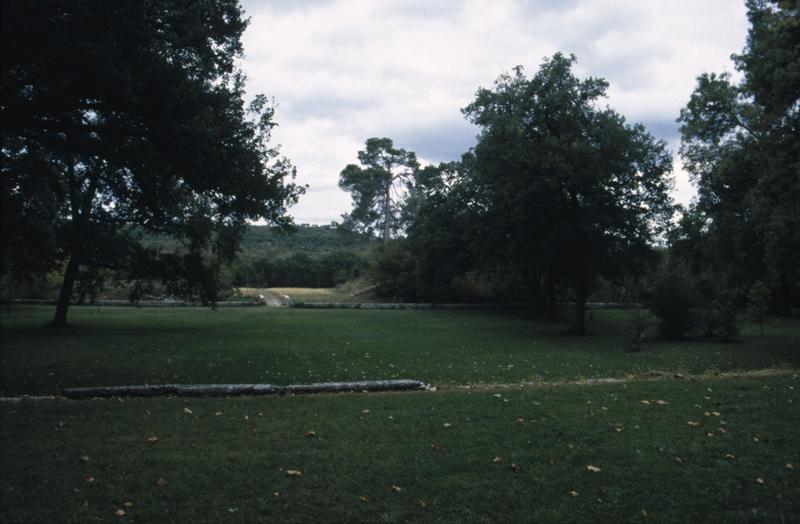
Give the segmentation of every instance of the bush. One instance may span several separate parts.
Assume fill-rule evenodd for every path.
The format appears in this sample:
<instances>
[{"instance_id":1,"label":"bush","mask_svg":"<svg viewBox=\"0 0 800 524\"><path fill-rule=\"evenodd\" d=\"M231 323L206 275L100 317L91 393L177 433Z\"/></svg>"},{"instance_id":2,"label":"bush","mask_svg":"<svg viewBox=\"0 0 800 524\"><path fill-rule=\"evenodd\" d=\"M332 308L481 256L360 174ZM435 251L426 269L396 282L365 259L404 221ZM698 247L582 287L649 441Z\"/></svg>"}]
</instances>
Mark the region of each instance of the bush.
<instances>
[{"instance_id":1,"label":"bush","mask_svg":"<svg viewBox=\"0 0 800 524\"><path fill-rule=\"evenodd\" d=\"M659 320L659 332L661 337L667 339L680 339L693 328L692 312L698 301L698 295L690 275L685 268L672 264L666 264L656 276L652 287L650 302L650 308Z\"/></svg>"}]
</instances>

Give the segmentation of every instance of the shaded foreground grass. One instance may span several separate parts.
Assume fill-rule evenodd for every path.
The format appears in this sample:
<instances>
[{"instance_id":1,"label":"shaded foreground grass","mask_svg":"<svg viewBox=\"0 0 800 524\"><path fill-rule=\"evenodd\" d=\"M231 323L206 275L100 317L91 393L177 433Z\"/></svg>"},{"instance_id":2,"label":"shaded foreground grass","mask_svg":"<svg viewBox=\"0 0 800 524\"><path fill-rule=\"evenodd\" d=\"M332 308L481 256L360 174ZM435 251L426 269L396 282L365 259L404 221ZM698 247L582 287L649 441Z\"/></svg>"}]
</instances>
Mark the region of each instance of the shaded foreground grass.
<instances>
[{"instance_id":1,"label":"shaded foreground grass","mask_svg":"<svg viewBox=\"0 0 800 524\"><path fill-rule=\"evenodd\" d=\"M71 327L61 330L45 327L52 315L52 307L14 307L0 318L0 394L55 394L63 387L180 383L263 383L284 384L347 380L410 378L437 384L502 383L543 380L550 381L646 374L654 370L697 374L716 371L800 366L800 320L794 318L770 320L762 340L754 326L747 326L740 343L720 343L702 340L672 343L648 342L641 353L622 353L626 344L628 311L595 311L588 327L592 334L583 338L565 335L567 324L547 322L525 312L449 311L299 310L275 308L232 308L216 311L200 308L150 309L75 307L70 310Z\"/></svg>"},{"instance_id":2,"label":"shaded foreground grass","mask_svg":"<svg viewBox=\"0 0 800 524\"><path fill-rule=\"evenodd\" d=\"M208 399L137 399L81 401L27 401L1 404L0 521L62 522L91 520L201 522L279 521L284 522L420 521L467 522L558 521L583 522L765 521L787 522L800 520L800 380L796 373L757 379L641 382L596 386L569 386L395 394L346 394L330 396ZM286 476L289 469L301 471L301 476Z\"/></svg>"}]
</instances>

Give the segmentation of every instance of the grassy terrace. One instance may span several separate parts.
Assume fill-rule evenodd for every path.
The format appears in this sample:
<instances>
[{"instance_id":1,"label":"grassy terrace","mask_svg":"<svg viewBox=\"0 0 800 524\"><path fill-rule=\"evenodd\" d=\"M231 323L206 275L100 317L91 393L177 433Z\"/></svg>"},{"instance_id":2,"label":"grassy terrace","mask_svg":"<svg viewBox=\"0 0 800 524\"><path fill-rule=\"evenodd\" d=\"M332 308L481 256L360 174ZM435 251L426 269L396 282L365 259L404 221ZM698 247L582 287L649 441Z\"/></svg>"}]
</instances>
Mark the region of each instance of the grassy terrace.
<instances>
[{"instance_id":1,"label":"grassy terrace","mask_svg":"<svg viewBox=\"0 0 800 524\"><path fill-rule=\"evenodd\" d=\"M564 336L565 324L550 324L521 313L465 311L408 311L244 309L177 309L73 308L73 327L61 332L46 327L51 308L21 307L2 317L2 395L51 394L66 386L156 383L265 382L281 384L363 378L418 378L441 386L437 392L183 399L35 400L0 402L0 522L408 522L500 522L523 521L614 522L790 522L800 520L800 328L797 319L772 319L762 340L749 327L740 343L647 343L642 353L624 353L626 313L615 311L595 311L589 337ZM629 377L631 381L601 385L513 385L525 380L556 382L587 377ZM655 371L709 375L696 379L639 380ZM713 376L716 371L772 369L761 376Z\"/></svg>"},{"instance_id":2,"label":"grassy terrace","mask_svg":"<svg viewBox=\"0 0 800 524\"><path fill-rule=\"evenodd\" d=\"M403 378L420 379L437 385L479 383L512 383L526 381L554 381L647 374L654 371L696 374L718 371L780 367L800 367L800 322L797 318L772 320L762 340L753 326L748 326L740 343L699 341L675 343L651 342L640 353L623 353L627 335L626 311L595 311L588 327L595 334L580 338L565 335L566 324L553 324L524 313L473 311L384 311L302 310L261 308L193 309L72 308L72 327L61 331L44 327L51 317L51 307L17 307L1 317L0 388L2 395L55 394L61 387L166 383L304 383L320 381Z\"/></svg>"}]
</instances>

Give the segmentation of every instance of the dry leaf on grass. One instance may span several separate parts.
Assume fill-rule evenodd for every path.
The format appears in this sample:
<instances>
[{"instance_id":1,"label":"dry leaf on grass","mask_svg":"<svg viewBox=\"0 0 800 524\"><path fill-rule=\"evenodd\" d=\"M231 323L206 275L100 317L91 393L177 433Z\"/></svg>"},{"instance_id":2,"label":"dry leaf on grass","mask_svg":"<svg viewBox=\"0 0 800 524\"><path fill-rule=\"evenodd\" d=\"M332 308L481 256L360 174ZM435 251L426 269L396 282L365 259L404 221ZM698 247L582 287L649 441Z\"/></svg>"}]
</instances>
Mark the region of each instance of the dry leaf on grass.
<instances>
[{"instance_id":1,"label":"dry leaf on grass","mask_svg":"<svg viewBox=\"0 0 800 524\"><path fill-rule=\"evenodd\" d=\"M370 412L370 410L369 409L365 409L360 413L365 414L369 414Z\"/></svg>"},{"instance_id":2,"label":"dry leaf on grass","mask_svg":"<svg viewBox=\"0 0 800 524\"><path fill-rule=\"evenodd\" d=\"M419 499L415 502L422 508L426 508L427 505L426 504L423 500Z\"/></svg>"},{"instance_id":3,"label":"dry leaf on grass","mask_svg":"<svg viewBox=\"0 0 800 524\"><path fill-rule=\"evenodd\" d=\"M87 482L94 482L94 480L95 480L93 476L89 474L88 474L84 476L84 480Z\"/></svg>"},{"instance_id":4,"label":"dry leaf on grass","mask_svg":"<svg viewBox=\"0 0 800 524\"><path fill-rule=\"evenodd\" d=\"M503 461L503 460L500 456L497 456L493 459L493 463L502 463Z\"/></svg>"},{"instance_id":5,"label":"dry leaf on grass","mask_svg":"<svg viewBox=\"0 0 800 524\"><path fill-rule=\"evenodd\" d=\"M193 414L192 410L187 407L182 411L186 414Z\"/></svg>"},{"instance_id":6,"label":"dry leaf on grass","mask_svg":"<svg viewBox=\"0 0 800 524\"><path fill-rule=\"evenodd\" d=\"M786 469L789 470L794 470L794 467L792 463L786 463L785 466Z\"/></svg>"},{"instance_id":7,"label":"dry leaf on grass","mask_svg":"<svg viewBox=\"0 0 800 524\"><path fill-rule=\"evenodd\" d=\"M309 438L317 436L315 431L306 431L302 434L306 437Z\"/></svg>"},{"instance_id":8,"label":"dry leaf on grass","mask_svg":"<svg viewBox=\"0 0 800 524\"><path fill-rule=\"evenodd\" d=\"M369 500L370 499L366 496L360 496L359 499L362 502L368 502Z\"/></svg>"},{"instance_id":9,"label":"dry leaf on grass","mask_svg":"<svg viewBox=\"0 0 800 524\"><path fill-rule=\"evenodd\" d=\"M727 453L729 454L725 454L724 458L731 460L735 459L735 455L733 454Z\"/></svg>"},{"instance_id":10,"label":"dry leaf on grass","mask_svg":"<svg viewBox=\"0 0 800 524\"><path fill-rule=\"evenodd\" d=\"M396 485L392 485L391 488L393 491L398 492L402 491L402 488Z\"/></svg>"},{"instance_id":11,"label":"dry leaf on grass","mask_svg":"<svg viewBox=\"0 0 800 524\"><path fill-rule=\"evenodd\" d=\"M79 462L84 463L88 463L90 459L91 458L87 455L84 455L79 458Z\"/></svg>"},{"instance_id":12,"label":"dry leaf on grass","mask_svg":"<svg viewBox=\"0 0 800 524\"><path fill-rule=\"evenodd\" d=\"M516 473L520 471L521 471L521 466L515 463L512 463L510 467L512 471Z\"/></svg>"},{"instance_id":13,"label":"dry leaf on grass","mask_svg":"<svg viewBox=\"0 0 800 524\"><path fill-rule=\"evenodd\" d=\"M448 422L446 422L443 424L443 428L450 428L451 426L452 425Z\"/></svg>"},{"instance_id":14,"label":"dry leaf on grass","mask_svg":"<svg viewBox=\"0 0 800 524\"><path fill-rule=\"evenodd\" d=\"M580 493L574 490L573 490L568 493L573 497L577 497L579 494Z\"/></svg>"},{"instance_id":15,"label":"dry leaf on grass","mask_svg":"<svg viewBox=\"0 0 800 524\"><path fill-rule=\"evenodd\" d=\"M147 443L154 444L158 442L160 440L154 434L146 439Z\"/></svg>"},{"instance_id":16,"label":"dry leaf on grass","mask_svg":"<svg viewBox=\"0 0 800 524\"><path fill-rule=\"evenodd\" d=\"M759 477L755 479L756 483L764 485L763 484L765 483L764 479Z\"/></svg>"},{"instance_id":17,"label":"dry leaf on grass","mask_svg":"<svg viewBox=\"0 0 800 524\"><path fill-rule=\"evenodd\" d=\"M602 471L601 468L598 467L593 465L588 465L587 464L586 469L591 472L597 473Z\"/></svg>"},{"instance_id":18,"label":"dry leaf on grass","mask_svg":"<svg viewBox=\"0 0 800 524\"><path fill-rule=\"evenodd\" d=\"M699 423L694 421L689 421L686 423L690 426L694 427L699 426Z\"/></svg>"},{"instance_id":19,"label":"dry leaf on grass","mask_svg":"<svg viewBox=\"0 0 800 524\"><path fill-rule=\"evenodd\" d=\"M119 517L121 517L125 516L126 512L123 510L121 509L119 509L115 511L115 515Z\"/></svg>"},{"instance_id":20,"label":"dry leaf on grass","mask_svg":"<svg viewBox=\"0 0 800 524\"><path fill-rule=\"evenodd\" d=\"M659 405L668 405L668 402L663 400L656 400L655 403Z\"/></svg>"},{"instance_id":21,"label":"dry leaf on grass","mask_svg":"<svg viewBox=\"0 0 800 524\"><path fill-rule=\"evenodd\" d=\"M438 452L441 449L440 446L435 443L433 443L432 442L431 447L433 450Z\"/></svg>"},{"instance_id":22,"label":"dry leaf on grass","mask_svg":"<svg viewBox=\"0 0 800 524\"><path fill-rule=\"evenodd\" d=\"M291 477L295 477L300 476L302 475L301 471L292 469L287 469L286 472L286 476Z\"/></svg>"},{"instance_id":23,"label":"dry leaf on grass","mask_svg":"<svg viewBox=\"0 0 800 524\"><path fill-rule=\"evenodd\" d=\"M650 401L648 400L642 400L640 401L642 404L649 405L650 405Z\"/></svg>"}]
</instances>

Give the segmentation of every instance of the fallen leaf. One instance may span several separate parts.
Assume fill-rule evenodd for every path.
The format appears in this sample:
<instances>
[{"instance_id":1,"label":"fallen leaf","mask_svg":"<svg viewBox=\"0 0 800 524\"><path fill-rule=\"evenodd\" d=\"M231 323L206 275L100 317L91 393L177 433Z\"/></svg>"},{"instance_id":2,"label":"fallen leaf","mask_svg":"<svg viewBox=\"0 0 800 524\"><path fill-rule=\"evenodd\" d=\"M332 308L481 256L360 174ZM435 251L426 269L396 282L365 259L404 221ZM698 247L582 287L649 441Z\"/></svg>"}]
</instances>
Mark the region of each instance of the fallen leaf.
<instances>
[{"instance_id":1,"label":"fallen leaf","mask_svg":"<svg viewBox=\"0 0 800 524\"><path fill-rule=\"evenodd\" d=\"M368 502L369 500L370 499L366 496L360 496L359 499L362 502Z\"/></svg>"},{"instance_id":2,"label":"fallen leaf","mask_svg":"<svg viewBox=\"0 0 800 524\"><path fill-rule=\"evenodd\" d=\"M655 403L659 405L668 405L668 402L663 400L656 400Z\"/></svg>"},{"instance_id":3,"label":"fallen leaf","mask_svg":"<svg viewBox=\"0 0 800 524\"><path fill-rule=\"evenodd\" d=\"M122 504L123 507L129 508L133 506L133 503L131 501L127 501Z\"/></svg>"},{"instance_id":4,"label":"fallen leaf","mask_svg":"<svg viewBox=\"0 0 800 524\"><path fill-rule=\"evenodd\" d=\"M641 515L646 518L648 515L647 511L644 509L641 510Z\"/></svg>"},{"instance_id":5,"label":"fallen leaf","mask_svg":"<svg viewBox=\"0 0 800 524\"><path fill-rule=\"evenodd\" d=\"M280 496L280 492L273 492L273 496L275 497L279 497Z\"/></svg>"},{"instance_id":6,"label":"fallen leaf","mask_svg":"<svg viewBox=\"0 0 800 524\"><path fill-rule=\"evenodd\" d=\"M316 432L312 431L307 431L303 433L304 436L308 438L314 437L316 436Z\"/></svg>"},{"instance_id":7,"label":"fallen leaf","mask_svg":"<svg viewBox=\"0 0 800 524\"><path fill-rule=\"evenodd\" d=\"M391 488L393 491L398 492L402 491L402 488L396 485L392 485Z\"/></svg>"},{"instance_id":8,"label":"fallen leaf","mask_svg":"<svg viewBox=\"0 0 800 524\"><path fill-rule=\"evenodd\" d=\"M498 393L499 394L494 394L493 397L497 398L501 398L502 396L502 395Z\"/></svg>"},{"instance_id":9,"label":"fallen leaf","mask_svg":"<svg viewBox=\"0 0 800 524\"><path fill-rule=\"evenodd\" d=\"M687 424L692 427L699 426L699 423L694 421L688 421Z\"/></svg>"},{"instance_id":10,"label":"fallen leaf","mask_svg":"<svg viewBox=\"0 0 800 524\"><path fill-rule=\"evenodd\" d=\"M704 414L704 416L708 417L712 415L707 411L705 411Z\"/></svg>"},{"instance_id":11,"label":"fallen leaf","mask_svg":"<svg viewBox=\"0 0 800 524\"><path fill-rule=\"evenodd\" d=\"M435 443L433 443L432 442L431 447L433 450L438 452L440 450L440 446Z\"/></svg>"},{"instance_id":12,"label":"fallen leaf","mask_svg":"<svg viewBox=\"0 0 800 524\"><path fill-rule=\"evenodd\" d=\"M419 499L417 499L416 503L422 508L426 508L427 505L426 504L423 500Z\"/></svg>"},{"instance_id":13,"label":"fallen leaf","mask_svg":"<svg viewBox=\"0 0 800 524\"><path fill-rule=\"evenodd\" d=\"M759 478L754 479L756 480L756 483L764 485L763 484L765 483L764 479L759 477Z\"/></svg>"},{"instance_id":14,"label":"fallen leaf","mask_svg":"<svg viewBox=\"0 0 800 524\"><path fill-rule=\"evenodd\" d=\"M115 515L119 517L121 517L125 516L126 512L123 510L121 509L119 509L115 511Z\"/></svg>"},{"instance_id":15,"label":"fallen leaf","mask_svg":"<svg viewBox=\"0 0 800 524\"><path fill-rule=\"evenodd\" d=\"M521 471L521 466L515 463L512 463L510 467L512 471L516 473L520 471Z\"/></svg>"},{"instance_id":16,"label":"fallen leaf","mask_svg":"<svg viewBox=\"0 0 800 524\"><path fill-rule=\"evenodd\" d=\"M223 415L223 412L219 411L221 412L217 412L216 411L215 416L219 416Z\"/></svg>"},{"instance_id":17,"label":"fallen leaf","mask_svg":"<svg viewBox=\"0 0 800 524\"><path fill-rule=\"evenodd\" d=\"M792 463L786 463L785 466L786 469L790 470L794 470L794 467Z\"/></svg>"},{"instance_id":18,"label":"fallen leaf","mask_svg":"<svg viewBox=\"0 0 800 524\"><path fill-rule=\"evenodd\" d=\"M729 454L725 454L724 458L731 460L735 459L735 455L733 454L727 453Z\"/></svg>"},{"instance_id":19,"label":"fallen leaf","mask_svg":"<svg viewBox=\"0 0 800 524\"><path fill-rule=\"evenodd\" d=\"M621 432L625 429L621 427L616 427L615 430L617 432Z\"/></svg>"},{"instance_id":20,"label":"fallen leaf","mask_svg":"<svg viewBox=\"0 0 800 524\"><path fill-rule=\"evenodd\" d=\"M588 471L596 473L599 472L601 472L601 468L598 467L593 465L587 465L586 468Z\"/></svg>"},{"instance_id":21,"label":"fallen leaf","mask_svg":"<svg viewBox=\"0 0 800 524\"><path fill-rule=\"evenodd\" d=\"M192 410L187 407L182 411L186 414L193 414Z\"/></svg>"},{"instance_id":22,"label":"fallen leaf","mask_svg":"<svg viewBox=\"0 0 800 524\"><path fill-rule=\"evenodd\" d=\"M719 427L718 426L717 431L724 434L727 433L727 430L723 429L725 428Z\"/></svg>"},{"instance_id":23,"label":"fallen leaf","mask_svg":"<svg viewBox=\"0 0 800 524\"><path fill-rule=\"evenodd\" d=\"M568 493L572 496L575 497L577 497L579 494L580 493L574 490L573 490Z\"/></svg>"},{"instance_id":24,"label":"fallen leaf","mask_svg":"<svg viewBox=\"0 0 800 524\"><path fill-rule=\"evenodd\" d=\"M720 417L721 415L721 413L717 411L713 411L710 413L716 417Z\"/></svg>"},{"instance_id":25,"label":"fallen leaf","mask_svg":"<svg viewBox=\"0 0 800 524\"><path fill-rule=\"evenodd\" d=\"M518 417L517 419L516 417L516 423L521 424L525 422L523 418L522 417Z\"/></svg>"},{"instance_id":26,"label":"fallen leaf","mask_svg":"<svg viewBox=\"0 0 800 524\"><path fill-rule=\"evenodd\" d=\"M365 409L360 413L365 414L369 414L370 412L370 410L369 409Z\"/></svg>"},{"instance_id":27,"label":"fallen leaf","mask_svg":"<svg viewBox=\"0 0 800 524\"><path fill-rule=\"evenodd\" d=\"M648 400L642 400L640 401L642 404L649 405L650 405L650 401Z\"/></svg>"},{"instance_id":28,"label":"fallen leaf","mask_svg":"<svg viewBox=\"0 0 800 524\"><path fill-rule=\"evenodd\" d=\"M244 420L247 421L249 420L249 416L248 415L244 415Z\"/></svg>"},{"instance_id":29,"label":"fallen leaf","mask_svg":"<svg viewBox=\"0 0 800 524\"><path fill-rule=\"evenodd\" d=\"M88 463L90 459L91 458L87 455L84 455L79 458L79 462L84 463Z\"/></svg>"},{"instance_id":30,"label":"fallen leaf","mask_svg":"<svg viewBox=\"0 0 800 524\"><path fill-rule=\"evenodd\" d=\"M446 421L443 425L443 428L450 428L451 426L451 424L447 422Z\"/></svg>"},{"instance_id":31,"label":"fallen leaf","mask_svg":"<svg viewBox=\"0 0 800 524\"><path fill-rule=\"evenodd\" d=\"M95 480L93 476L89 474L88 474L84 476L84 480L87 482L94 482L94 480Z\"/></svg>"},{"instance_id":32,"label":"fallen leaf","mask_svg":"<svg viewBox=\"0 0 800 524\"><path fill-rule=\"evenodd\" d=\"M493 459L493 463L502 463L503 461L503 460L500 456L497 456Z\"/></svg>"},{"instance_id":33,"label":"fallen leaf","mask_svg":"<svg viewBox=\"0 0 800 524\"><path fill-rule=\"evenodd\" d=\"M301 476L302 474L300 470L287 469L286 472L286 476L291 477Z\"/></svg>"},{"instance_id":34,"label":"fallen leaf","mask_svg":"<svg viewBox=\"0 0 800 524\"><path fill-rule=\"evenodd\" d=\"M160 440L154 435L147 438L146 441L151 444L157 443Z\"/></svg>"}]
</instances>

